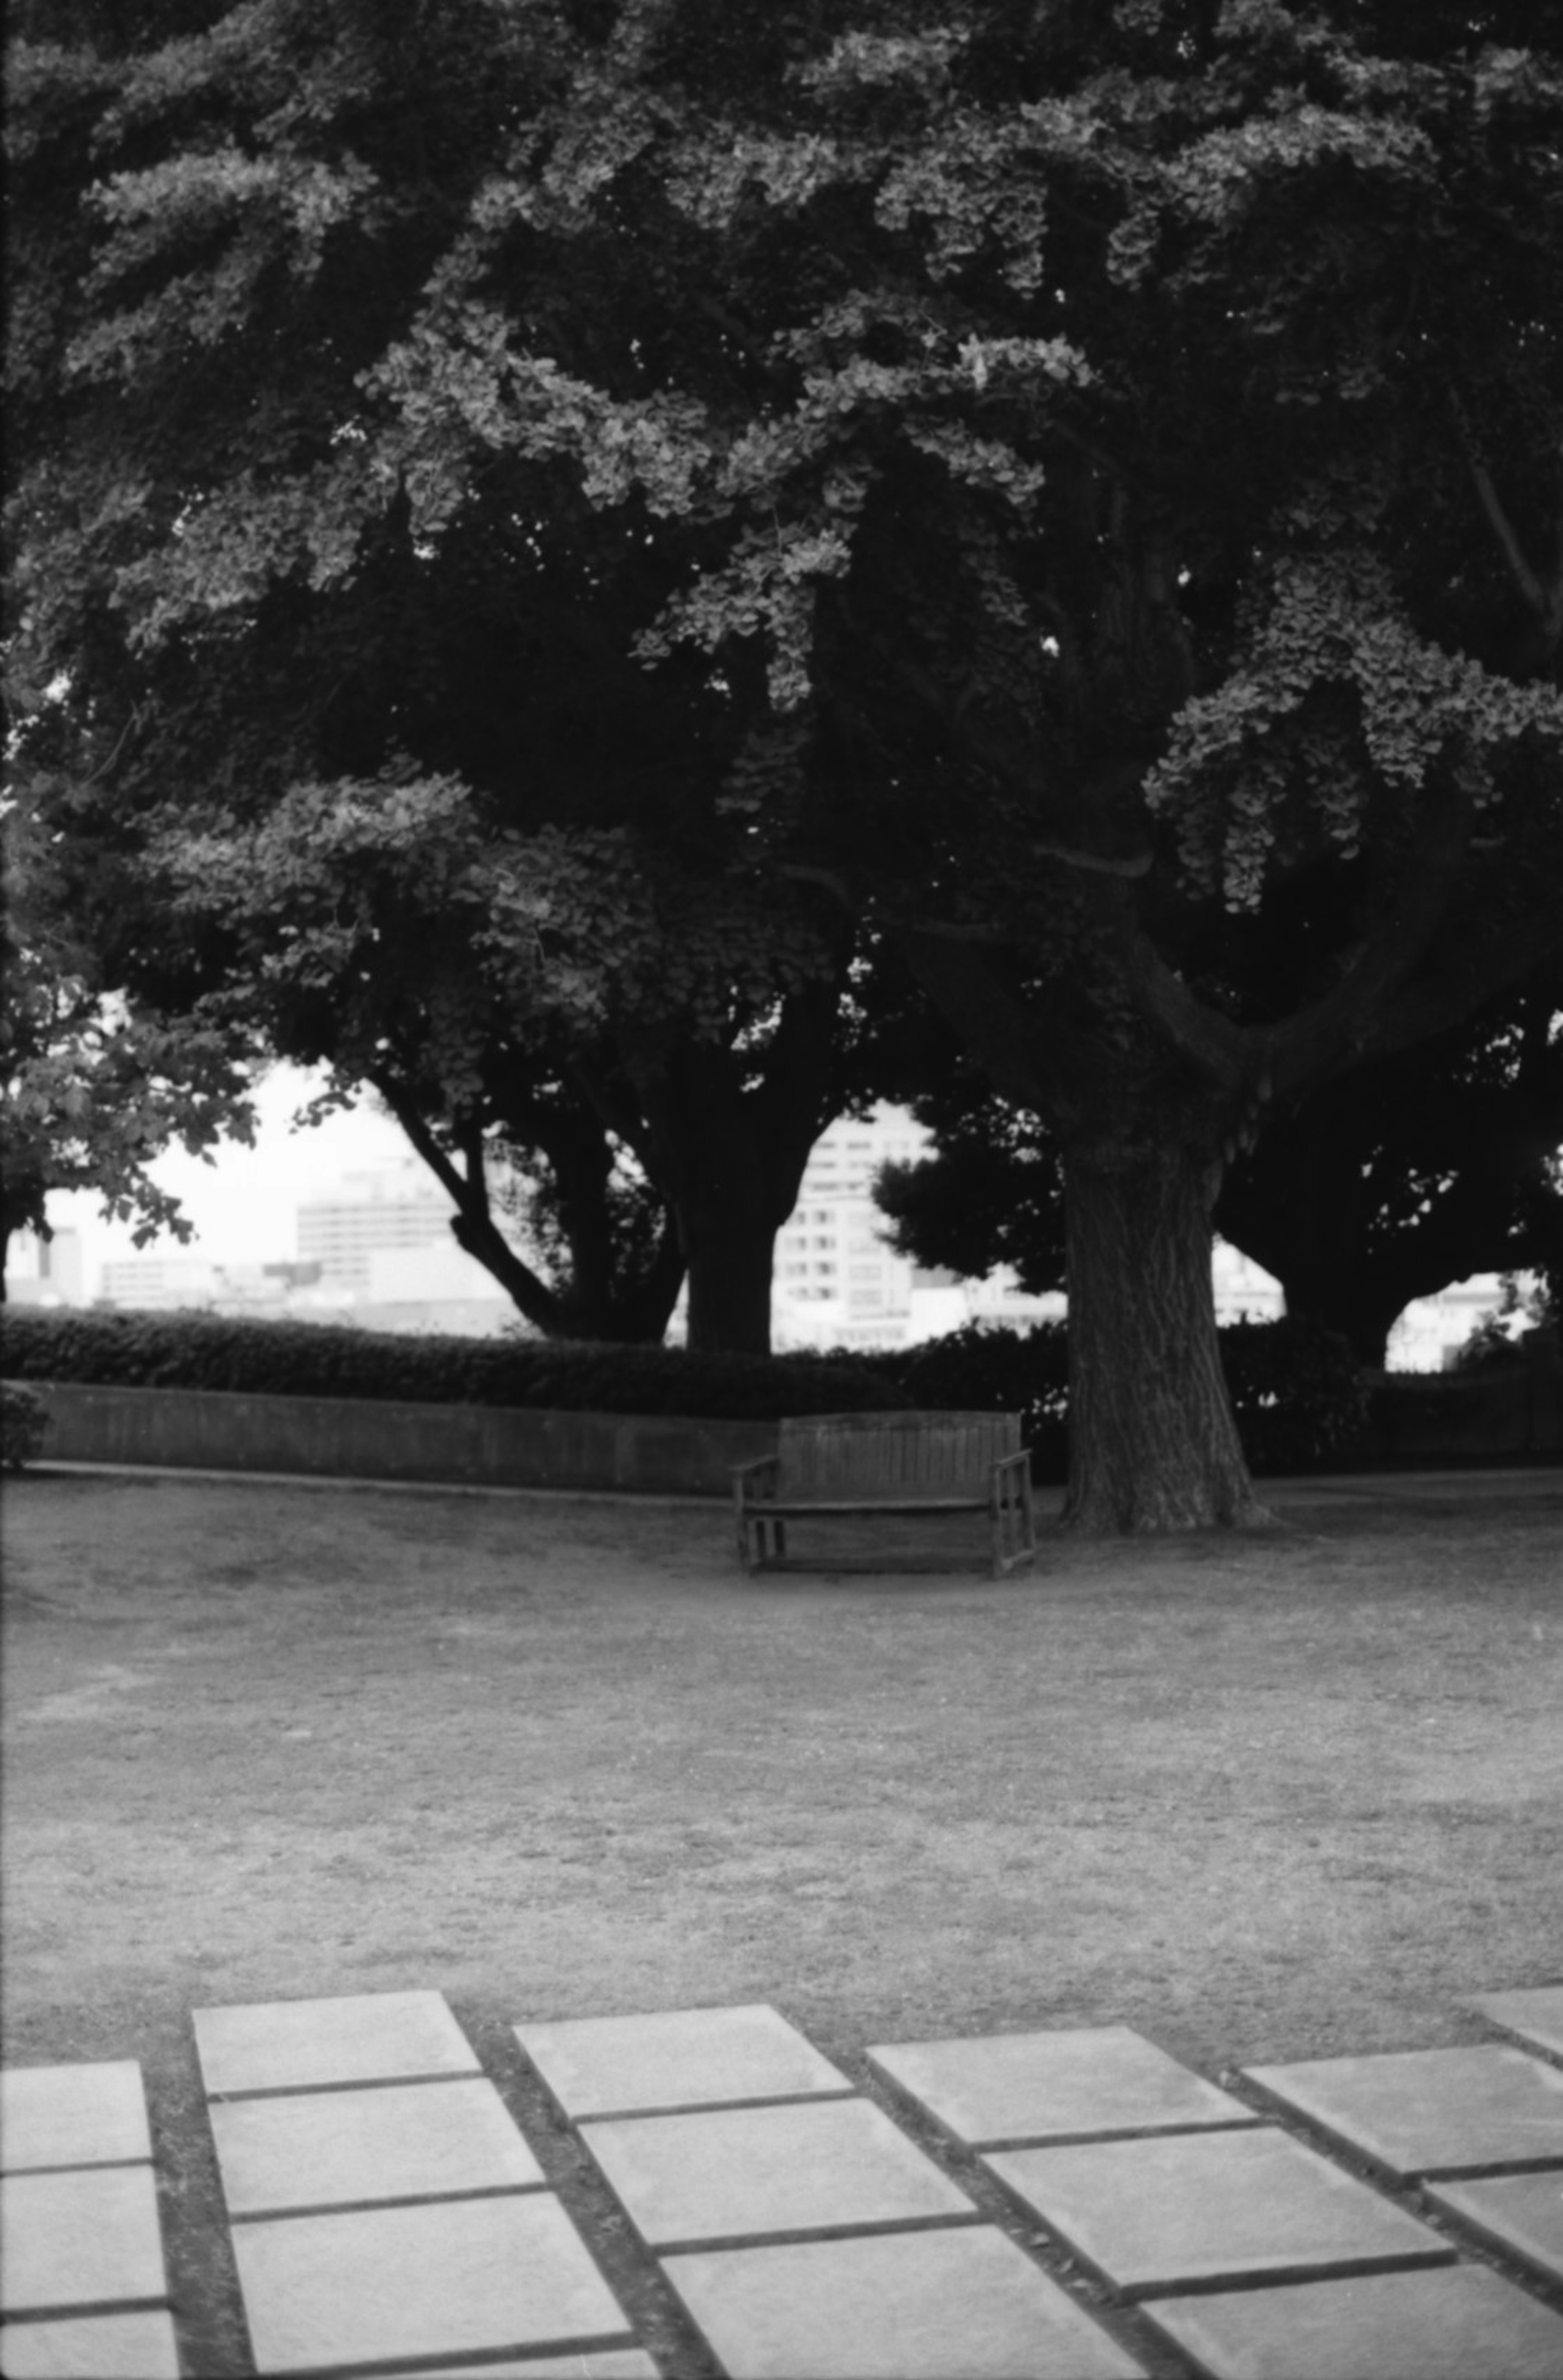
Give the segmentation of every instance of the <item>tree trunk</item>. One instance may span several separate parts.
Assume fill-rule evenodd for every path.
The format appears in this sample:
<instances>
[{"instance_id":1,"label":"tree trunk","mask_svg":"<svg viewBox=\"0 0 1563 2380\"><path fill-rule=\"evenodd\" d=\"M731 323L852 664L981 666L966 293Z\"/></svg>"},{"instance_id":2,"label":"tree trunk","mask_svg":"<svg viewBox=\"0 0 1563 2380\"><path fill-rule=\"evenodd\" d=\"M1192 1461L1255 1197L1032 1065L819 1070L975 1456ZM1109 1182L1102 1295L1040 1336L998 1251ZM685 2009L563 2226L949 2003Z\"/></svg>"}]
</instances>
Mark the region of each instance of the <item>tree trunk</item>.
<instances>
[{"instance_id":1,"label":"tree trunk","mask_svg":"<svg viewBox=\"0 0 1563 2380\"><path fill-rule=\"evenodd\" d=\"M1081 1535L1142 1533L1262 1524L1270 1517L1253 1496L1219 1358L1212 1282L1212 1200L1217 1167L1192 1149L1173 1145L1150 1146L1127 1135L1069 1144L1065 1152L1069 1354L1069 1483L1062 1525Z\"/></svg>"},{"instance_id":2,"label":"tree trunk","mask_svg":"<svg viewBox=\"0 0 1563 2380\"><path fill-rule=\"evenodd\" d=\"M688 1344L692 1350L720 1350L764 1355L770 1353L772 1281L775 1228L762 1216L723 1214L696 1200L682 1209L689 1284Z\"/></svg>"}]
</instances>

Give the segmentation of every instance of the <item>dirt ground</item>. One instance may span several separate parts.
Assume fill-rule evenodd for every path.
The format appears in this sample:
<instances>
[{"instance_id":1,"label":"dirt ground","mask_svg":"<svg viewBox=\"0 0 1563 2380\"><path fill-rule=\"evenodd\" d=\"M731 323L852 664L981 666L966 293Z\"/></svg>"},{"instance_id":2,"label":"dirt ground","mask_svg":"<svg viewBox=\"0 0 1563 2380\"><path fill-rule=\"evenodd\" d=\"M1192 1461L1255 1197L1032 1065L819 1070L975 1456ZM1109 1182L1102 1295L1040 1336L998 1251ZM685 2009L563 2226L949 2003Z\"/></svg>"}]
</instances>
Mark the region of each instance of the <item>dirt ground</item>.
<instances>
[{"instance_id":1,"label":"dirt ground","mask_svg":"<svg viewBox=\"0 0 1563 2380\"><path fill-rule=\"evenodd\" d=\"M1035 1572L991 1581L976 1537L907 1538L908 1568L862 1575L845 1563L861 1536L816 1542L828 1571L745 1578L720 1508L40 1472L9 1484L5 1505L4 2054L8 2064L140 2057L166 2122L200 2104L188 2027L191 2006L409 1987L442 1989L485 2054L515 2064L512 2022L768 1999L854 2068L864 2045L956 2033L1125 2022L1213 2076L1237 2064L1478 2038L1459 1996L1563 1975L1563 1472L1540 1476L1272 1490L1288 1529L1258 1539L1045 1547ZM214 2333L213 2373L240 2367Z\"/></svg>"}]
</instances>

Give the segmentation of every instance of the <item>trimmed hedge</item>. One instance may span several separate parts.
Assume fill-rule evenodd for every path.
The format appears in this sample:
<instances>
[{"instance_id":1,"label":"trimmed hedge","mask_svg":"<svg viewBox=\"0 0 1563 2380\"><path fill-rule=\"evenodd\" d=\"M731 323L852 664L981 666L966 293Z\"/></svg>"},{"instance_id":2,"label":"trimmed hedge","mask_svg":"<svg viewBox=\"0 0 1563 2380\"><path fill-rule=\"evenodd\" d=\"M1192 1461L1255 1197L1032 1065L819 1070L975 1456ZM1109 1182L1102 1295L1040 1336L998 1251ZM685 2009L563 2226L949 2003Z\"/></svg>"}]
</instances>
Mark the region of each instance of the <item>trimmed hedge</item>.
<instances>
[{"instance_id":1,"label":"trimmed hedge","mask_svg":"<svg viewBox=\"0 0 1563 2380\"><path fill-rule=\"evenodd\" d=\"M41 1453L50 1420L45 1402L29 1388L0 1381L0 1468L19 1469Z\"/></svg>"},{"instance_id":2,"label":"trimmed hedge","mask_svg":"<svg viewBox=\"0 0 1563 2380\"><path fill-rule=\"evenodd\" d=\"M7 1307L0 1320L0 1366L8 1378L750 1420L820 1412L908 1408L1020 1411L1037 1479L1061 1481L1067 1474L1068 1335L1061 1322L1021 1332L974 1326L908 1349L754 1357L591 1342L406 1336L327 1326L182 1314ZM1350 1459L1368 1419L1368 1390L1346 1341L1300 1319L1231 1325L1218 1334L1245 1455L1257 1472L1297 1472Z\"/></svg>"},{"instance_id":3,"label":"trimmed hedge","mask_svg":"<svg viewBox=\"0 0 1563 2380\"><path fill-rule=\"evenodd\" d=\"M0 1321L0 1368L7 1378L108 1385L765 1421L788 1414L906 1407L914 1401L879 1368L805 1355L773 1357L694 1354L677 1348L454 1336L410 1337L344 1327L179 1313L7 1308Z\"/></svg>"}]
</instances>

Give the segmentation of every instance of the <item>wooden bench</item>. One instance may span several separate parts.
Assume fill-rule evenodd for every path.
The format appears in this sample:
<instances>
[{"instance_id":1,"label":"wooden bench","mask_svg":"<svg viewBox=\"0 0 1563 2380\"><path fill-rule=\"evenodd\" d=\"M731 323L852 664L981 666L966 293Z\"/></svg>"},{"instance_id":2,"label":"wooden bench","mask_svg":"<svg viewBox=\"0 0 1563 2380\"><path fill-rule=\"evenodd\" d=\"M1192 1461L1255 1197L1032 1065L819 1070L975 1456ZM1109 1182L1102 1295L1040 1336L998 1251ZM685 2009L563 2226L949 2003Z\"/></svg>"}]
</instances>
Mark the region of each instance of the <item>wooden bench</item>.
<instances>
[{"instance_id":1,"label":"wooden bench","mask_svg":"<svg viewBox=\"0 0 1563 2380\"><path fill-rule=\"evenodd\" d=\"M782 1418L776 1455L732 1467L739 1554L748 1571L776 1567L787 1556L786 1523L790 1518L986 1512L991 1515L994 1576L1004 1575L1034 1558L1035 1539L1029 1457L1022 1449L1019 1415L900 1411Z\"/></svg>"}]
</instances>

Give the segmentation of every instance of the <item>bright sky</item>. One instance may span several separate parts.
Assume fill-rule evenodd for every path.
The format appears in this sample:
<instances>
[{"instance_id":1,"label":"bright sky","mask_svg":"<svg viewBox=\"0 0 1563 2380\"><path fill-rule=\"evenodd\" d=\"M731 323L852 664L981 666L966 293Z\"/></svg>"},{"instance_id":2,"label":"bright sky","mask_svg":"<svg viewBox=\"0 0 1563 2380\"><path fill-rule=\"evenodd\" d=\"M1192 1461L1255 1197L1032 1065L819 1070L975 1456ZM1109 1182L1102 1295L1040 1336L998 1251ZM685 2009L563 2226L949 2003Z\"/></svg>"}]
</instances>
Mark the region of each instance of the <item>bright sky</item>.
<instances>
[{"instance_id":1,"label":"bright sky","mask_svg":"<svg viewBox=\"0 0 1563 2380\"><path fill-rule=\"evenodd\" d=\"M234 1141L219 1143L211 1164L176 1149L150 1169L157 1182L178 1196L198 1234L183 1247L167 1232L137 1252L129 1226L102 1220L99 1200L89 1192L51 1196L48 1213L55 1228L79 1231L88 1293L103 1262L141 1254L201 1256L216 1262L260 1263L295 1257L295 1209L299 1203L332 1187L347 1173L392 1169L411 1156L409 1146L396 1123L365 1106L335 1114L320 1126L294 1130L292 1117L325 1077L278 1064L257 1092L258 1131L252 1149Z\"/></svg>"}]
</instances>

